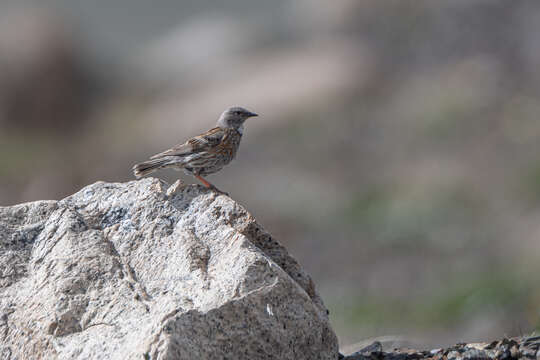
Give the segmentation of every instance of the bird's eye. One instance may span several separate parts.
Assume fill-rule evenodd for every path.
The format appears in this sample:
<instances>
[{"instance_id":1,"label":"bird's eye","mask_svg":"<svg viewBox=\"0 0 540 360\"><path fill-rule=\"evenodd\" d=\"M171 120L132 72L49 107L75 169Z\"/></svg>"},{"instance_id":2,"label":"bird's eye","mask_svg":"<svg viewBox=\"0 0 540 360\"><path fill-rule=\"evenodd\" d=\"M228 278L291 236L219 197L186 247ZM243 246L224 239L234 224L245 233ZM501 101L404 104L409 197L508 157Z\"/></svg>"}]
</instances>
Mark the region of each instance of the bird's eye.
<instances>
[{"instance_id":1,"label":"bird's eye","mask_svg":"<svg viewBox=\"0 0 540 360\"><path fill-rule=\"evenodd\" d=\"M240 111L235 111L234 114L236 115L240 115L241 114Z\"/></svg>"}]
</instances>

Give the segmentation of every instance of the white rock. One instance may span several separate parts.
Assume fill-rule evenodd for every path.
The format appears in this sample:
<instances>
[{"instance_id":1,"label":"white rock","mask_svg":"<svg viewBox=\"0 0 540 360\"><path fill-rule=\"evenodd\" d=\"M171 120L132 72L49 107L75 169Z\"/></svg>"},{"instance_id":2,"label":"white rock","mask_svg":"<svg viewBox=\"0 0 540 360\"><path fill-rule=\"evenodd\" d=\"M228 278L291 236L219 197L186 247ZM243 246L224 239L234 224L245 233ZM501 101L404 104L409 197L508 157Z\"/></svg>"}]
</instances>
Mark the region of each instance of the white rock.
<instances>
[{"instance_id":1,"label":"white rock","mask_svg":"<svg viewBox=\"0 0 540 360\"><path fill-rule=\"evenodd\" d=\"M73 359L336 359L338 352L336 336L330 327L326 310L310 278L280 244L275 240L239 205L231 199L196 186L177 187L168 191L165 183L152 178L126 183L96 183L61 201L42 201L0 208L0 354L3 359Z\"/></svg>"}]
</instances>

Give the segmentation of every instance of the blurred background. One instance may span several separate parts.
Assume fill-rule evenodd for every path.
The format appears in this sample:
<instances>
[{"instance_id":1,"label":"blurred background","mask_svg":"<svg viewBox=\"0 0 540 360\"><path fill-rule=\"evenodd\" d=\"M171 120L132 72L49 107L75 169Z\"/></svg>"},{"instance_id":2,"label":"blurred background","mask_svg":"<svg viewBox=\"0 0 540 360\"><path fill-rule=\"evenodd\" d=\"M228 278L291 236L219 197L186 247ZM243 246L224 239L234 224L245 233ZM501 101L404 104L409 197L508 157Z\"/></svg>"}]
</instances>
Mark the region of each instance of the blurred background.
<instances>
[{"instance_id":1,"label":"blurred background","mask_svg":"<svg viewBox=\"0 0 540 360\"><path fill-rule=\"evenodd\" d=\"M229 105L241 105L262 115L249 120L236 162L209 179L246 207L311 273L330 312L331 320L343 347L368 338L386 335L402 336L426 347L520 335L540 329L540 107L540 2L467 0L430 1L280 0L261 2L245 1L95 0L1 0L0 9L0 206L43 199L60 199L97 180L119 182L133 180L131 165L213 126L220 113ZM186 182L197 182L177 172L163 171L155 175L171 183L180 175Z\"/></svg>"}]
</instances>

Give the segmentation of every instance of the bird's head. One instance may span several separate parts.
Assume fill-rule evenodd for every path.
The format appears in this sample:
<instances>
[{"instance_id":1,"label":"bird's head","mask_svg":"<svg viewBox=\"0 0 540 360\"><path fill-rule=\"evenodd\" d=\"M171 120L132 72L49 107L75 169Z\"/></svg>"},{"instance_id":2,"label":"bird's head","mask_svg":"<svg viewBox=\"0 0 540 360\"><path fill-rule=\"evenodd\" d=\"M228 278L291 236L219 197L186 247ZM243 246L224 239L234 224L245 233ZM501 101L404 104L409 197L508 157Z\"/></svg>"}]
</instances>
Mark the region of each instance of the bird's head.
<instances>
[{"instance_id":1,"label":"bird's head","mask_svg":"<svg viewBox=\"0 0 540 360\"><path fill-rule=\"evenodd\" d=\"M218 121L218 126L222 128L233 128L239 130L242 126L245 120L251 117L259 116L257 114L252 112L241 107L230 107L222 113Z\"/></svg>"}]
</instances>

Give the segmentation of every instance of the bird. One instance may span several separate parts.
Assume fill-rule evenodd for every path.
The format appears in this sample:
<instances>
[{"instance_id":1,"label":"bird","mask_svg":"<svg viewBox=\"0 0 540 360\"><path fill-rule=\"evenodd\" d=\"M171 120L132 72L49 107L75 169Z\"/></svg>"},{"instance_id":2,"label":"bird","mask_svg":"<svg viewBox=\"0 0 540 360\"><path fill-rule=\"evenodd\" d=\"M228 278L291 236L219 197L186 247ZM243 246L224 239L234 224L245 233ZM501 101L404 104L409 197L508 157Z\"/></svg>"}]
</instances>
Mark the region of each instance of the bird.
<instances>
[{"instance_id":1,"label":"bird","mask_svg":"<svg viewBox=\"0 0 540 360\"><path fill-rule=\"evenodd\" d=\"M220 193L226 194L204 178L204 176L218 172L235 158L244 130L244 122L249 118L259 115L239 106L234 106L225 110L218 119L217 126L200 135L194 137L167 150L150 157L150 160L133 165L134 176L138 179L159 169L170 168L177 170L182 170L198 179L204 186Z\"/></svg>"}]
</instances>

